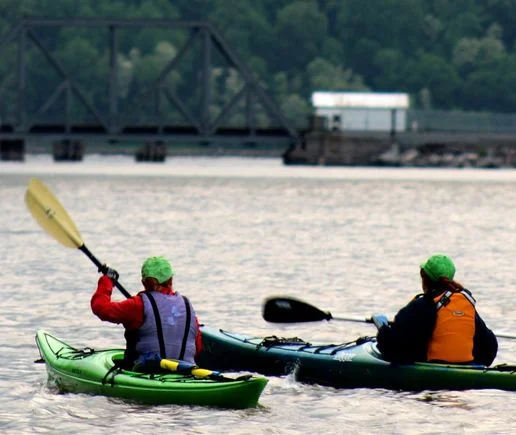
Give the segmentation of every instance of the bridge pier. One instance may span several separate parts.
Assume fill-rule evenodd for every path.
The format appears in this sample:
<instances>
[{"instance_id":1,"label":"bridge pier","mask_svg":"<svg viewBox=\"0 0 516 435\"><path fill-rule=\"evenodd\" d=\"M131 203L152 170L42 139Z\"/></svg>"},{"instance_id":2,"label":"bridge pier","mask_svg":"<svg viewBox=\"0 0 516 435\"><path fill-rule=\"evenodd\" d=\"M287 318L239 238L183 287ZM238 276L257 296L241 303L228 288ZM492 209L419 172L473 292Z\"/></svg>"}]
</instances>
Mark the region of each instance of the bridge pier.
<instances>
[{"instance_id":1,"label":"bridge pier","mask_svg":"<svg viewBox=\"0 0 516 435\"><path fill-rule=\"evenodd\" d=\"M0 142L0 160L11 161L24 161L25 149L25 139L2 139Z\"/></svg>"},{"instance_id":2,"label":"bridge pier","mask_svg":"<svg viewBox=\"0 0 516 435\"><path fill-rule=\"evenodd\" d=\"M137 162L165 162L167 152L165 143L159 140L157 141L149 141L145 142L144 147L135 153L135 158Z\"/></svg>"},{"instance_id":3,"label":"bridge pier","mask_svg":"<svg viewBox=\"0 0 516 435\"><path fill-rule=\"evenodd\" d=\"M64 140L57 141L53 143L53 157L54 161L82 161L84 153L84 147L81 141L76 140L62 139Z\"/></svg>"}]
</instances>

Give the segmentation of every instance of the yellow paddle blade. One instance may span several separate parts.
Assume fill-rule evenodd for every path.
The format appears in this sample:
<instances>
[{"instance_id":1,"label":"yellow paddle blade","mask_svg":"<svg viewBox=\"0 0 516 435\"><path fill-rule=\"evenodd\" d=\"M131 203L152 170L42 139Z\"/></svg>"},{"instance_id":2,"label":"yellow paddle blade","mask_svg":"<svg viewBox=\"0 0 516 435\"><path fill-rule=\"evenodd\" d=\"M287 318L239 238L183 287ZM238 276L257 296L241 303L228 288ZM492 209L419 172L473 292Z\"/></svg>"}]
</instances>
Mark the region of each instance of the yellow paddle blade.
<instances>
[{"instance_id":1,"label":"yellow paddle blade","mask_svg":"<svg viewBox=\"0 0 516 435\"><path fill-rule=\"evenodd\" d=\"M78 248L84 244L80 234L74 223L64 208L59 201L46 186L41 180L33 178L30 182L25 195L25 202L28 209L34 218L42 228L57 240L58 242L67 247Z\"/></svg>"},{"instance_id":2,"label":"yellow paddle blade","mask_svg":"<svg viewBox=\"0 0 516 435\"><path fill-rule=\"evenodd\" d=\"M202 377L207 377L211 376L215 374L213 371L206 369L199 368L192 364L191 367L184 367L190 370L190 372L193 376ZM181 362L165 359L160 360L160 368L167 369L173 371L178 371L179 366Z\"/></svg>"}]
</instances>

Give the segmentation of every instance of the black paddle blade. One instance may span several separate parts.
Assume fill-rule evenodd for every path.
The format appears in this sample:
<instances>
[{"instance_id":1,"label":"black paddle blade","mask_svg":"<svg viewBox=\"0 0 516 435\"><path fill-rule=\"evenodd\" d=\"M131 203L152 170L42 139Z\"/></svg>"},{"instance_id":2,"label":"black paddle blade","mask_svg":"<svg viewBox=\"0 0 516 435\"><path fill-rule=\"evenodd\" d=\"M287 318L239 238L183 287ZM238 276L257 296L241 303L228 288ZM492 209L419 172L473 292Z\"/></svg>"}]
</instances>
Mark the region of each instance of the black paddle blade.
<instances>
[{"instance_id":1,"label":"black paddle blade","mask_svg":"<svg viewBox=\"0 0 516 435\"><path fill-rule=\"evenodd\" d=\"M291 323L308 322L326 320L330 320L332 317L329 312L324 312L317 308L300 300L286 297L273 297L268 299L264 302L262 316L266 321L274 323Z\"/></svg>"}]
</instances>

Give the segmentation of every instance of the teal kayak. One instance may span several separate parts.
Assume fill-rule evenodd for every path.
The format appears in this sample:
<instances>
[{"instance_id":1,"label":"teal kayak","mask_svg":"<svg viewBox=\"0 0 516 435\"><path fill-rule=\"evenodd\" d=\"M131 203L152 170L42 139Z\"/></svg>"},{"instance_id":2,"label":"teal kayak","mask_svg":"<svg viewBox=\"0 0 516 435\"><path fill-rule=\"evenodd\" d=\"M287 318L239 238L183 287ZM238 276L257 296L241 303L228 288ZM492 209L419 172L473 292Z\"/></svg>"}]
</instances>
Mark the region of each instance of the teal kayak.
<instances>
[{"instance_id":1,"label":"teal kayak","mask_svg":"<svg viewBox=\"0 0 516 435\"><path fill-rule=\"evenodd\" d=\"M208 406L237 409L255 407L268 381L265 377L245 375L235 378L207 370L200 369L190 370L188 374L182 374L177 372L148 374L123 370L114 363L123 359L123 349L96 351L90 348L76 349L42 329L36 332L36 341L40 354L46 365L50 382L63 392L82 393L115 397L148 404L171 404ZM202 378L190 373L204 372Z\"/></svg>"},{"instance_id":2,"label":"teal kayak","mask_svg":"<svg viewBox=\"0 0 516 435\"><path fill-rule=\"evenodd\" d=\"M502 364L490 368L480 365L460 365L427 363L397 364L384 360L377 349L374 337L363 337L352 342L340 344L312 344L298 338L259 337L233 333L220 329L202 326L204 350L200 357L201 364L211 369L226 370L247 370L273 376L279 376L292 373L299 382L313 383L340 388L380 388L412 391L435 390L495 389L516 391L516 365Z\"/></svg>"}]
</instances>

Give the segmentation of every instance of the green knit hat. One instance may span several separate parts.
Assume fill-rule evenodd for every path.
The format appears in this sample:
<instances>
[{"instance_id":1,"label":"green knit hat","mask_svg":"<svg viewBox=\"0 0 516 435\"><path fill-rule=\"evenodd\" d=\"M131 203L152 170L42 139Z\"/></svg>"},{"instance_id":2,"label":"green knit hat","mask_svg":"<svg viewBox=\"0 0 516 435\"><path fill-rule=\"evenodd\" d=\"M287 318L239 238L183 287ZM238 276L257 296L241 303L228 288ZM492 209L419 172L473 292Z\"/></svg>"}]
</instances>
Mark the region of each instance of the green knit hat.
<instances>
[{"instance_id":1,"label":"green knit hat","mask_svg":"<svg viewBox=\"0 0 516 435\"><path fill-rule=\"evenodd\" d=\"M173 276L176 275L174 271L168 260L164 257L160 256L154 256L146 259L143 264L141 270L141 275L143 279L150 277L155 278L160 284L164 283Z\"/></svg>"},{"instance_id":2,"label":"green knit hat","mask_svg":"<svg viewBox=\"0 0 516 435\"><path fill-rule=\"evenodd\" d=\"M450 280L453 280L456 271L455 266L453 262L447 255L440 254L433 255L420 265L420 266L432 281L437 281L441 278L446 278Z\"/></svg>"}]
</instances>

